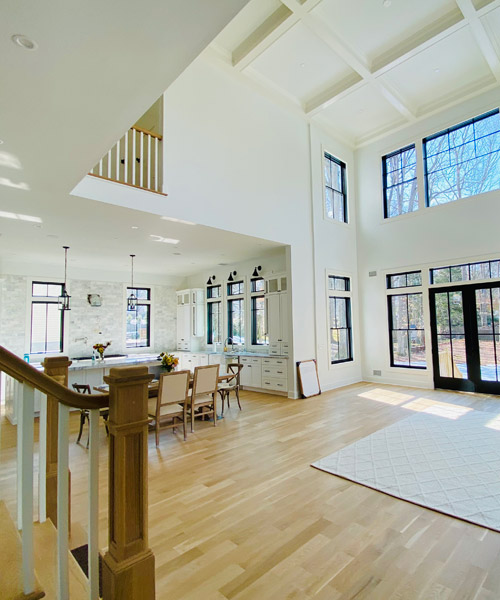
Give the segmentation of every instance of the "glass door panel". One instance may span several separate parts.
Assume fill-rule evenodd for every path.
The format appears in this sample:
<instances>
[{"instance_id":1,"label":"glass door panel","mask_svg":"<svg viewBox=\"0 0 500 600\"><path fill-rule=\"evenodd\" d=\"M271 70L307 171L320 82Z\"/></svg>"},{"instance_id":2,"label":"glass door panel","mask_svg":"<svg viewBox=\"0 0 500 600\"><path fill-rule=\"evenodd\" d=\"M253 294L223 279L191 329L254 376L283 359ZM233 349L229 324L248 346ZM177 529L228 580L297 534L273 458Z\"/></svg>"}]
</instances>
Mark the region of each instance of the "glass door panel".
<instances>
[{"instance_id":1,"label":"glass door panel","mask_svg":"<svg viewBox=\"0 0 500 600\"><path fill-rule=\"evenodd\" d=\"M478 335L480 370L480 375L481 381L485 381L496 382L500 381L500 367L499 362L500 342L499 319L500 287L497 287L475 289L476 316Z\"/></svg>"},{"instance_id":2,"label":"glass door panel","mask_svg":"<svg viewBox=\"0 0 500 600\"><path fill-rule=\"evenodd\" d=\"M459 379L468 379L465 337L463 299L461 291L435 293L435 323L437 338L439 377Z\"/></svg>"}]
</instances>

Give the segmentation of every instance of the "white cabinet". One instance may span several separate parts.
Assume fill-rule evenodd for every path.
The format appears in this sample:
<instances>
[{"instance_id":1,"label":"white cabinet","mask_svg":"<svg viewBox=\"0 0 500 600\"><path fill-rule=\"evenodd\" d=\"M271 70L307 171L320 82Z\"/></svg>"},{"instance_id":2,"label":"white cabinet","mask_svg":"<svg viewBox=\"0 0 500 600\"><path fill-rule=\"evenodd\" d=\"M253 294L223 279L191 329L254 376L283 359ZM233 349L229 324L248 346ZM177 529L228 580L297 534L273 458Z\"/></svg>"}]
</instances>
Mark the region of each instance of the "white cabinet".
<instances>
[{"instance_id":1,"label":"white cabinet","mask_svg":"<svg viewBox=\"0 0 500 600\"><path fill-rule=\"evenodd\" d=\"M288 363L287 359L273 358L262 358L262 387L269 390L287 392L288 390L287 371L288 367Z\"/></svg>"},{"instance_id":2,"label":"white cabinet","mask_svg":"<svg viewBox=\"0 0 500 600\"><path fill-rule=\"evenodd\" d=\"M187 370L194 371L194 368L200 366L205 366L209 364L209 355L206 353L200 353L182 352L174 354L179 358L179 365L177 370Z\"/></svg>"},{"instance_id":3,"label":"white cabinet","mask_svg":"<svg viewBox=\"0 0 500 600\"><path fill-rule=\"evenodd\" d=\"M266 278L266 293L270 294L275 293L285 292L288 290L287 281L287 276L283 274L275 275Z\"/></svg>"},{"instance_id":4,"label":"white cabinet","mask_svg":"<svg viewBox=\"0 0 500 600\"><path fill-rule=\"evenodd\" d=\"M192 346L192 338L198 338L204 336L204 292L200 287L199 289L181 290L177 292L177 350L190 350Z\"/></svg>"},{"instance_id":5,"label":"white cabinet","mask_svg":"<svg viewBox=\"0 0 500 600\"><path fill-rule=\"evenodd\" d=\"M262 358L246 357L240 357L240 363L244 365L240 375L240 384L245 387L260 388L262 387Z\"/></svg>"},{"instance_id":6,"label":"white cabinet","mask_svg":"<svg viewBox=\"0 0 500 600\"><path fill-rule=\"evenodd\" d=\"M269 342L269 350L271 355L289 355L289 312L288 308L287 279L286 275L279 275L269 278L266 282L266 308L267 330Z\"/></svg>"}]
</instances>

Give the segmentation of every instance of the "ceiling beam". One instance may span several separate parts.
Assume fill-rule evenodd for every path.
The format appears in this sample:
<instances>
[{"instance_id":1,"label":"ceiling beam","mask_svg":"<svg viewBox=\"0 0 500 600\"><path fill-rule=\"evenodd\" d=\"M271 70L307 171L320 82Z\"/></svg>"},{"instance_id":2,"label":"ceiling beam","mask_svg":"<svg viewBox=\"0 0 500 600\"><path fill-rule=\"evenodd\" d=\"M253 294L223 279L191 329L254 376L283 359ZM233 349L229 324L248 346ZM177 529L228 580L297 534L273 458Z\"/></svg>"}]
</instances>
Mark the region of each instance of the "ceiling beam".
<instances>
[{"instance_id":1,"label":"ceiling beam","mask_svg":"<svg viewBox=\"0 0 500 600\"><path fill-rule=\"evenodd\" d=\"M430 24L407 38L401 43L391 48L373 59L371 66L371 73L378 76L425 49L435 44L459 29L466 26L463 14L457 7Z\"/></svg>"},{"instance_id":2,"label":"ceiling beam","mask_svg":"<svg viewBox=\"0 0 500 600\"><path fill-rule=\"evenodd\" d=\"M245 39L232 53L232 65L239 70L243 70L245 68L281 36L298 22L299 17L295 15L283 4L274 12Z\"/></svg>"},{"instance_id":3,"label":"ceiling beam","mask_svg":"<svg viewBox=\"0 0 500 600\"><path fill-rule=\"evenodd\" d=\"M332 29L316 16L310 13L310 8L305 5L301 5L295 0L281 0L284 4L300 18L303 24L307 26L310 30L333 50L354 71L385 97L388 102L409 121L414 121L416 117L412 109L398 94L382 81L377 79L371 72L368 66L364 60L356 54L354 50L343 40ZM321 106L325 107L329 105L335 96L328 98L324 98L322 104L315 107L316 112Z\"/></svg>"},{"instance_id":4,"label":"ceiling beam","mask_svg":"<svg viewBox=\"0 0 500 600\"><path fill-rule=\"evenodd\" d=\"M347 93L354 91L354 87L361 82L364 82L362 77L357 73L353 71L353 72L338 82L327 88L309 100L304 103L304 111L308 116L313 116L341 98Z\"/></svg>"},{"instance_id":5,"label":"ceiling beam","mask_svg":"<svg viewBox=\"0 0 500 600\"><path fill-rule=\"evenodd\" d=\"M468 23L470 27L475 40L496 80L500 83L500 58L490 37L472 3L471 0L455 0Z\"/></svg>"}]
</instances>

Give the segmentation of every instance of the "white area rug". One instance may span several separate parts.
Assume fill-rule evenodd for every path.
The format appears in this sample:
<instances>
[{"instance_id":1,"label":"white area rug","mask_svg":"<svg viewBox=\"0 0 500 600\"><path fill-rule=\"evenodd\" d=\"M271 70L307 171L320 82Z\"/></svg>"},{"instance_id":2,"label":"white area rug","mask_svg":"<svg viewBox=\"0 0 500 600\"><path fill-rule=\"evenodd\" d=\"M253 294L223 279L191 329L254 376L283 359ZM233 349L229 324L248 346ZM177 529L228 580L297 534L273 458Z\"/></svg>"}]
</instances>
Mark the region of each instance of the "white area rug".
<instances>
[{"instance_id":1,"label":"white area rug","mask_svg":"<svg viewBox=\"0 0 500 600\"><path fill-rule=\"evenodd\" d=\"M312 466L399 498L500 532L500 416L490 413L472 411L460 416L454 415L450 418L426 413L415 414L354 443L316 462Z\"/></svg>"}]
</instances>

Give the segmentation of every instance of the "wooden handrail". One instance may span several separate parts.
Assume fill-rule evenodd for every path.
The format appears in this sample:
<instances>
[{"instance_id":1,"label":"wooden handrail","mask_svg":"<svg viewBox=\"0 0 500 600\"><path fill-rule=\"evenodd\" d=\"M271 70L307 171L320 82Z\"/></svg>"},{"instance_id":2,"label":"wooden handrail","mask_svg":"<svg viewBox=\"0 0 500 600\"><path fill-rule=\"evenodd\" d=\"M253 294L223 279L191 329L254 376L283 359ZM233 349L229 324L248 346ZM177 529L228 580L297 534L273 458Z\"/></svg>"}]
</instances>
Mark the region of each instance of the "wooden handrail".
<instances>
[{"instance_id":1,"label":"wooden handrail","mask_svg":"<svg viewBox=\"0 0 500 600\"><path fill-rule=\"evenodd\" d=\"M109 394L98 394L84 395L69 389L44 373L39 371L29 364L2 346L0 346L0 370L20 382L25 383L47 395L55 397L60 402L65 405L81 409L97 409L109 406Z\"/></svg>"},{"instance_id":2,"label":"wooden handrail","mask_svg":"<svg viewBox=\"0 0 500 600\"><path fill-rule=\"evenodd\" d=\"M156 138L160 140L162 140L163 139L161 134L158 134L145 129L135 125L130 128L137 131Z\"/></svg>"}]
</instances>

